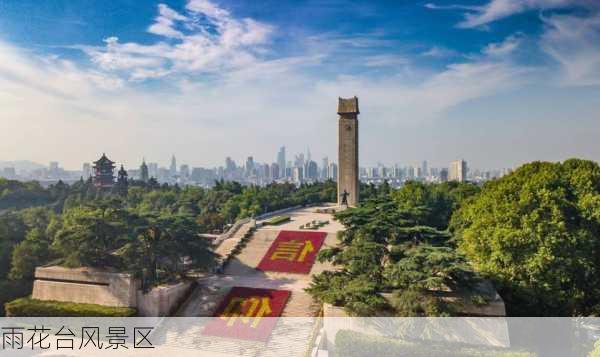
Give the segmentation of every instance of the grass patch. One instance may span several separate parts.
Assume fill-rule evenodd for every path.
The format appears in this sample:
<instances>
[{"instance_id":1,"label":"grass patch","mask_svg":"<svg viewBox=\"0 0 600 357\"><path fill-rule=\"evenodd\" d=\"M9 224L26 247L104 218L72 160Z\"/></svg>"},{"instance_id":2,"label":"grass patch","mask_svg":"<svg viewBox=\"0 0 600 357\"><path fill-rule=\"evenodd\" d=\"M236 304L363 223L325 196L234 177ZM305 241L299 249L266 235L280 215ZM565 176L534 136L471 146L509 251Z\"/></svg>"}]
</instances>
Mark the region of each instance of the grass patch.
<instances>
[{"instance_id":1,"label":"grass patch","mask_svg":"<svg viewBox=\"0 0 600 357\"><path fill-rule=\"evenodd\" d=\"M266 225L278 225L291 220L291 216L285 215L281 216L276 216L265 222L263 223Z\"/></svg>"},{"instance_id":2,"label":"grass patch","mask_svg":"<svg viewBox=\"0 0 600 357\"><path fill-rule=\"evenodd\" d=\"M73 303L69 302L49 301L36 300L29 297L17 299L5 304L5 308L7 316L24 317L130 317L136 315L136 310L132 308L122 307L111 307L93 304Z\"/></svg>"}]
</instances>

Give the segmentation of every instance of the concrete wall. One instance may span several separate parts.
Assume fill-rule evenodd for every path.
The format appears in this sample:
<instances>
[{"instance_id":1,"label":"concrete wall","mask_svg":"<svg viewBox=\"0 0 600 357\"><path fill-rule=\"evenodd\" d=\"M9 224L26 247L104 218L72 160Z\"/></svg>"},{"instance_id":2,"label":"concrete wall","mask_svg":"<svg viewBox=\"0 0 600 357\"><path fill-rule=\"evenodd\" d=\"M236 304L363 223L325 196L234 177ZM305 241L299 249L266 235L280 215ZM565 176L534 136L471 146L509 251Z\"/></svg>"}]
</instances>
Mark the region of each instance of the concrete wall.
<instances>
[{"instance_id":1,"label":"concrete wall","mask_svg":"<svg viewBox=\"0 0 600 357\"><path fill-rule=\"evenodd\" d=\"M101 305L119 307L136 307L136 292L138 285L131 274L117 273L88 268L71 269L57 266L37 267L35 273L35 279L32 296L34 299L96 304Z\"/></svg>"},{"instance_id":2,"label":"concrete wall","mask_svg":"<svg viewBox=\"0 0 600 357\"><path fill-rule=\"evenodd\" d=\"M192 282L188 281L175 284L155 287L147 293L143 293L140 289L137 293L137 306L138 316L151 317L160 317L170 315L183 301L188 295L192 287Z\"/></svg>"},{"instance_id":3,"label":"concrete wall","mask_svg":"<svg viewBox=\"0 0 600 357\"><path fill-rule=\"evenodd\" d=\"M80 303L85 303L117 307L129 307L136 308L139 316L166 316L176 309L189 292L193 283L187 281L174 284L156 287L146 293L141 292L139 281L130 274L104 271L90 268L79 268L73 269L56 266L36 268L32 298L42 300L49 300Z\"/></svg>"}]
</instances>

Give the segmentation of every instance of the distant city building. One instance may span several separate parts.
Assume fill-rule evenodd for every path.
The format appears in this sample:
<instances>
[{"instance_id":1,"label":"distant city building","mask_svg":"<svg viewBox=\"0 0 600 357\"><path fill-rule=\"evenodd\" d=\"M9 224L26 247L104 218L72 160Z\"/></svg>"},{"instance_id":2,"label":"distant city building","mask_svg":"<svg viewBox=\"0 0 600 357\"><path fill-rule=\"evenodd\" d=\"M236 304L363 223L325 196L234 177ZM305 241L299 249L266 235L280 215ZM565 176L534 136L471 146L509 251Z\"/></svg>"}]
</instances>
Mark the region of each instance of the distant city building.
<instances>
[{"instance_id":1,"label":"distant city building","mask_svg":"<svg viewBox=\"0 0 600 357\"><path fill-rule=\"evenodd\" d=\"M2 170L2 174L0 174L0 176L1 176L7 179L16 179L16 171L14 167L6 167Z\"/></svg>"},{"instance_id":2,"label":"distant city building","mask_svg":"<svg viewBox=\"0 0 600 357\"><path fill-rule=\"evenodd\" d=\"M294 167L293 170L293 181L299 184L300 182L301 184L304 180L304 176L303 167Z\"/></svg>"},{"instance_id":3,"label":"distant city building","mask_svg":"<svg viewBox=\"0 0 600 357\"><path fill-rule=\"evenodd\" d=\"M425 178L425 177L429 176L429 172L428 163L426 160L424 160L421 165L421 177Z\"/></svg>"},{"instance_id":4,"label":"distant city building","mask_svg":"<svg viewBox=\"0 0 600 357\"><path fill-rule=\"evenodd\" d=\"M447 182L448 180L448 169L444 168L440 170L440 181L443 182Z\"/></svg>"},{"instance_id":5,"label":"distant city building","mask_svg":"<svg viewBox=\"0 0 600 357\"><path fill-rule=\"evenodd\" d=\"M285 177L286 163L286 150L285 146L282 146L279 151L277 155L277 164L279 168L279 175L277 176L281 176Z\"/></svg>"},{"instance_id":6,"label":"distant city building","mask_svg":"<svg viewBox=\"0 0 600 357\"><path fill-rule=\"evenodd\" d=\"M328 157L324 157L322 160L322 165L320 174L320 178L325 179L323 180L327 179L328 173L329 162Z\"/></svg>"},{"instance_id":7,"label":"distant city building","mask_svg":"<svg viewBox=\"0 0 600 357\"><path fill-rule=\"evenodd\" d=\"M247 176L252 176L255 168L254 160L252 156L248 156L250 157L247 157L245 167Z\"/></svg>"},{"instance_id":8,"label":"distant city building","mask_svg":"<svg viewBox=\"0 0 600 357\"><path fill-rule=\"evenodd\" d=\"M272 163L270 168L271 172L270 175L272 180L274 181L279 179L280 177L281 170L278 163Z\"/></svg>"},{"instance_id":9,"label":"distant city building","mask_svg":"<svg viewBox=\"0 0 600 357\"><path fill-rule=\"evenodd\" d=\"M451 181L465 182L467 177L467 165L466 161L462 160L458 160L450 163L448 174L448 180Z\"/></svg>"},{"instance_id":10,"label":"distant city building","mask_svg":"<svg viewBox=\"0 0 600 357\"><path fill-rule=\"evenodd\" d=\"M316 162L311 160L307 162L306 167L305 173L306 179L313 180L317 180L319 176L317 163Z\"/></svg>"},{"instance_id":11,"label":"distant city building","mask_svg":"<svg viewBox=\"0 0 600 357\"><path fill-rule=\"evenodd\" d=\"M156 163L149 163L148 165L148 169L149 177L153 178L157 178L158 176L158 164Z\"/></svg>"},{"instance_id":12,"label":"distant city building","mask_svg":"<svg viewBox=\"0 0 600 357\"><path fill-rule=\"evenodd\" d=\"M175 155L173 155L171 159L171 162L169 171L169 175L172 177L176 176L177 174L177 164Z\"/></svg>"},{"instance_id":13,"label":"distant city building","mask_svg":"<svg viewBox=\"0 0 600 357\"><path fill-rule=\"evenodd\" d=\"M150 177L149 174L149 169L145 161L144 159L140 167L140 180L144 182L148 182Z\"/></svg>"},{"instance_id":14,"label":"distant city building","mask_svg":"<svg viewBox=\"0 0 600 357\"><path fill-rule=\"evenodd\" d=\"M188 165L184 164L180 166L180 177L184 179L188 179L190 176L190 170Z\"/></svg>"},{"instance_id":15,"label":"distant city building","mask_svg":"<svg viewBox=\"0 0 600 357\"><path fill-rule=\"evenodd\" d=\"M92 176L92 171L90 163L84 163L82 166L82 178L86 180L90 177Z\"/></svg>"},{"instance_id":16,"label":"distant city building","mask_svg":"<svg viewBox=\"0 0 600 357\"><path fill-rule=\"evenodd\" d=\"M103 188L112 187L114 184L114 175L115 163L106 157L104 152L100 159L94 162L93 170L94 174L93 182L96 187Z\"/></svg>"},{"instance_id":17,"label":"distant city building","mask_svg":"<svg viewBox=\"0 0 600 357\"><path fill-rule=\"evenodd\" d=\"M333 181L337 181L338 171L338 167L336 163L332 162L330 162L328 167L327 178L333 180Z\"/></svg>"}]
</instances>

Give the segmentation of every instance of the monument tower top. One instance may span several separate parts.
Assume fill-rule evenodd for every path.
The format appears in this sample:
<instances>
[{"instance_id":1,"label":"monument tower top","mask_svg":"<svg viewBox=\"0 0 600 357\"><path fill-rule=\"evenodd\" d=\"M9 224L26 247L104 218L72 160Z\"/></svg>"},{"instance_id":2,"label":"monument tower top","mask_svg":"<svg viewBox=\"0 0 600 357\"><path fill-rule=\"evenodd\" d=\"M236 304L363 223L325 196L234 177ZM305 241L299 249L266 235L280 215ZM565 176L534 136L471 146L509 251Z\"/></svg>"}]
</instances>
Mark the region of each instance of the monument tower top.
<instances>
[{"instance_id":1,"label":"monument tower top","mask_svg":"<svg viewBox=\"0 0 600 357\"><path fill-rule=\"evenodd\" d=\"M352 98L347 98L347 99L339 97L338 100L338 109L337 113L342 116L350 115L355 114L353 115L359 114L358 98L355 96Z\"/></svg>"}]
</instances>

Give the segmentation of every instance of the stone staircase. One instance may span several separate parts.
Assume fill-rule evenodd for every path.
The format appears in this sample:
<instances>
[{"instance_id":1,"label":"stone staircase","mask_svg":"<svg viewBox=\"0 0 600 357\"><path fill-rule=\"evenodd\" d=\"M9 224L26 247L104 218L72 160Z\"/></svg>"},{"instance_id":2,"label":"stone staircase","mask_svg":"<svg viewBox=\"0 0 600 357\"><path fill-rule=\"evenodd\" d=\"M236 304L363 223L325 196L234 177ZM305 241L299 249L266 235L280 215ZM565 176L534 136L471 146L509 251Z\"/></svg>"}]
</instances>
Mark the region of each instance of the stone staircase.
<instances>
[{"instance_id":1,"label":"stone staircase","mask_svg":"<svg viewBox=\"0 0 600 357\"><path fill-rule=\"evenodd\" d=\"M215 252L218 256L220 261L221 270L231 257L236 254L247 235L255 228L256 224L256 220L251 220L244 224L237 230L233 236L223 241L219 244L215 250Z\"/></svg>"}]
</instances>

